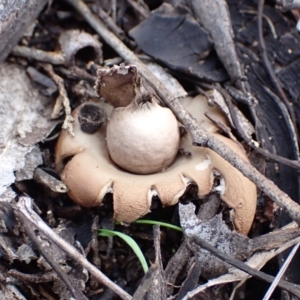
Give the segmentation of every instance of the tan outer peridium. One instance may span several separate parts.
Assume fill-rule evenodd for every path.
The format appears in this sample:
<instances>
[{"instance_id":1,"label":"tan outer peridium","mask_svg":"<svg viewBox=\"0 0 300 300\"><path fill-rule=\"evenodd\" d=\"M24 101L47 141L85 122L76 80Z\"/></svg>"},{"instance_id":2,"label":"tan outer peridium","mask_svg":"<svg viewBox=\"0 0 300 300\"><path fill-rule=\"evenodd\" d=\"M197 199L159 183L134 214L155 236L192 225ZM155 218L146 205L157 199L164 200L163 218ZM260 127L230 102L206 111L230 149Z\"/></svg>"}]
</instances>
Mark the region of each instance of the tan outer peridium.
<instances>
[{"instance_id":1,"label":"tan outer peridium","mask_svg":"<svg viewBox=\"0 0 300 300\"><path fill-rule=\"evenodd\" d=\"M75 120L74 127L75 137L71 137L66 131L62 132L56 148L56 169L61 175L62 181L68 186L70 197L77 203L86 207L101 205L102 200L106 193L113 192L114 204L114 218L119 221L129 223L143 216L149 212L153 195L158 195L163 205L167 206L176 204L185 191L188 185L193 182L198 185L198 194L201 198L206 195L212 190L213 179L212 170L217 170L225 180L225 189L221 195L222 199L233 209L232 218L237 230L244 234L248 234L253 221L256 205L256 186L222 158L210 149L192 146L189 136L182 138L180 147L192 153L191 157L179 155L171 166L163 172L149 175L135 175L122 170L115 165L111 160L108 153L105 140L106 124L102 126L96 134L87 134L82 132L78 123L77 113L79 108L72 112ZM203 120L203 112L210 110L223 122L227 122L219 112L217 108L213 109L204 104L206 101L200 95L192 100L190 98L183 101L187 109L217 137L238 153L247 162L247 157L241 147L232 141L216 133L217 129L210 120ZM63 167L63 159L70 155L74 157ZM194 113L199 112L199 117ZM103 103L98 105L103 107Z\"/></svg>"},{"instance_id":2,"label":"tan outer peridium","mask_svg":"<svg viewBox=\"0 0 300 300\"><path fill-rule=\"evenodd\" d=\"M243 175L220 156L213 151L209 150L211 159L213 162L213 168L219 172L223 176L225 183L225 188L224 192L221 192L221 199L229 206L234 209L231 212L231 217L236 229L242 233L247 234L251 228L255 214L257 198L257 190L255 185L247 178ZM242 158L247 162L249 161L246 155L239 145L223 136L217 134L216 137L223 142L238 154Z\"/></svg>"}]
</instances>

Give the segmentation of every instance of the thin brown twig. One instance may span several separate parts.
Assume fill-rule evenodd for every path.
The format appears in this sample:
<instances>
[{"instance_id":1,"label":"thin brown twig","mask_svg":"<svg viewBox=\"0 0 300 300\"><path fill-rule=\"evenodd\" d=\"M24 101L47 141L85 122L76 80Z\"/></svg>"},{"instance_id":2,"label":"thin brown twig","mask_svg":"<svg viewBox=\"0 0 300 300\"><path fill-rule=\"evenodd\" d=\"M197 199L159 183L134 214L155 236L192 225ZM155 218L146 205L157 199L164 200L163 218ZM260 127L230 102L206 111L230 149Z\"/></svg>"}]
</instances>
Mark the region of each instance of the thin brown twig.
<instances>
[{"instance_id":1,"label":"thin brown twig","mask_svg":"<svg viewBox=\"0 0 300 300\"><path fill-rule=\"evenodd\" d=\"M16 206L15 205L15 210L18 214L22 214L26 220L30 223L46 236L54 243L66 253L69 257L73 259L82 266L88 270L94 277L94 278L117 294L121 299L127 300L131 300L132 297L107 277L98 269L93 265L81 254L72 246L59 236L47 225L43 221L32 209L31 205L32 201L28 196L21 196Z\"/></svg>"},{"instance_id":2,"label":"thin brown twig","mask_svg":"<svg viewBox=\"0 0 300 300\"><path fill-rule=\"evenodd\" d=\"M74 120L71 114L70 100L69 99L64 84L64 80L54 72L52 65L44 63L39 64L43 67L43 68L55 82L57 84L59 92L59 96L57 98L51 117L55 119L59 117L62 106L64 109L65 115L65 119L62 126L62 129L68 130L69 133L73 136L74 136L73 127L72 122L73 124Z\"/></svg>"},{"instance_id":3,"label":"thin brown twig","mask_svg":"<svg viewBox=\"0 0 300 300\"><path fill-rule=\"evenodd\" d=\"M267 22L272 33L274 39L277 39L278 36L277 35L275 27L272 22L270 18L264 14L262 16ZM240 13L257 15L258 14L257 11L253 10L249 10L251 9L247 10L239 10Z\"/></svg>"},{"instance_id":4,"label":"thin brown twig","mask_svg":"<svg viewBox=\"0 0 300 300\"><path fill-rule=\"evenodd\" d=\"M220 92L224 99L227 105L231 119L232 119L233 124L240 136L248 145L250 147L262 155L269 160L283 164L298 170L300 170L300 162L297 160L291 160L276 154L270 152L266 149L257 146L256 142L250 139L242 128L238 119L231 100L232 99L228 92L218 84L201 83L201 86L207 89L215 89Z\"/></svg>"},{"instance_id":5,"label":"thin brown twig","mask_svg":"<svg viewBox=\"0 0 300 300\"><path fill-rule=\"evenodd\" d=\"M254 142L247 136L240 124L236 116L236 114L233 108L233 106L230 95L223 89L219 86L216 87L216 89L221 93L225 100L229 110L234 125L241 136L247 143L250 147L267 158L275 162L281 163L298 170L300 170L300 165L299 161L295 160L291 160L286 158L270 152L267 150L256 146Z\"/></svg>"},{"instance_id":6,"label":"thin brown twig","mask_svg":"<svg viewBox=\"0 0 300 300\"><path fill-rule=\"evenodd\" d=\"M246 162L222 142L213 136L198 124L198 123L182 106L178 99L171 99L166 88L130 49L129 49L112 33L104 25L96 16L92 14L88 7L80 0L64 0L68 3L72 5L95 30L127 63L136 65L140 73L148 82L156 92L161 99L165 102L174 113L182 124L185 126L190 135L195 146L207 147L214 151L236 168L254 183L267 195L281 207L286 209L293 220L300 224L300 206L295 202L286 194L282 191L270 180L264 176L250 164Z\"/></svg>"},{"instance_id":7,"label":"thin brown twig","mask_svg":"<svg viewBox=\"0 0 300 300\"><path fill-rule=\"evenodd\" d=\"M278 93L281 99L284 103L289 113L293 124L293 128L295 132L296 136L297 136L296 118L295 113L291 104L283 90L281 86L281 84L276 75L274 71L271 63L268 57L268 56L264 39L263 34L263 24L262 26L263 14L264 0L259 0L258 5L258 32L259 42L261 53L262 59L264 63L266 69L274 86Z\"/></svg>"},{"instance_id":8,"label":"thin brown twig","mask_svg":"<svg viewBox=\"0 0 300 300\"><path fill-rule=\"evenodd\" d=\"M68 77L78 79L87 81L93 85L96 79L96 76L94 76L87 72L87 71L76 66L73 66L67 69L63 67L58 68L58 70Z\"/></svg>"},{"instance_id":9,"label":"thin brown twig","mask_svg":"<svg viewBox=\"0 0 300 300\"><path fill-rule=\"evenodd\" d=\"M226 125L220 121L213 115L208 112L205 112L204 115L218 127L231 139L237 143L238 143L237 139L236 138L232 133L230 128Z\"/></svg>"},{"instance_id":10,"label":"thin brown twig","mask_svg":"<svg viewBox=\"0 0 300 300\"><path fill-rule=\"evenodd\" d=\"M46 273L47 272L40 274L28 274L22 273L15 269L12 269L8 271L8 274L22 281L37 283L49 282L57 280L57 275L54 271Z\"/></svg>"}]
</instances>

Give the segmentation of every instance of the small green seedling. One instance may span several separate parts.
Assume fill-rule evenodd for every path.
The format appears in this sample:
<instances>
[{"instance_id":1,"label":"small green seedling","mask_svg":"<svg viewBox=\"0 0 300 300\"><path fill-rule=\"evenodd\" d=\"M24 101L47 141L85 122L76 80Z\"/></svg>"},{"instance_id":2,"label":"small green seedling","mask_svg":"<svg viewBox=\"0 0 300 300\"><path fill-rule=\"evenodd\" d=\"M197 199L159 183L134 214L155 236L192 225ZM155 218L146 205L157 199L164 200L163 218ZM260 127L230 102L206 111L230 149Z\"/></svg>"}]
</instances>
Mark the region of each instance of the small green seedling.
<instances>
[{"instance_id":1,"label":"small green seedling","mask_svg":"<svg viewBox=\"0 0 300 300\"><path fill-rule=\"evenodd\" d=\"M183 232L182 228L178 226L173 225L168 223L157 221L152 220L148 220L140 219L142 220L137 220L134 222L132 223L143 224L156 225L160 225L161 227L165 227L178 231Z\"/></svg>"},{"instance_id":2,"label":"small green seedling","mask_svg":"<svg viewBox=\"0 0 300 300\"><path fill-rule=\"evenodd\" d=\"M104 229L100 229L99 231L99 235L101 236L108 237L117 236L124 240L131 248L134 252L138 258L140 262L145 273L148 271L148 266L145 258L140 248L136 242L129 236L120 232ZM178 231L182 232L182 228L179 227L171 224L158 221L150 220L137 220L133 223L142 224L155 225L159 225L163 227L165 227ZM118 222L116 222L116 224L121 224Z\"/></svg>"},{"instance_id":3,"label":"small green seedling","mask_svg":"<svg viewBox=\"0 0 300 300\"><path fill-rule=\"evenodd\" d=\"M104 229L100 229L99 231L99 235L101 236L108 237L117 236L124 240L132 249L138 258L140 262L145 273L148 271L148 266L145 258L140 248L134 240L129 236L120 232L116 231L108 230Z\"/></svg>"}]
</instances>

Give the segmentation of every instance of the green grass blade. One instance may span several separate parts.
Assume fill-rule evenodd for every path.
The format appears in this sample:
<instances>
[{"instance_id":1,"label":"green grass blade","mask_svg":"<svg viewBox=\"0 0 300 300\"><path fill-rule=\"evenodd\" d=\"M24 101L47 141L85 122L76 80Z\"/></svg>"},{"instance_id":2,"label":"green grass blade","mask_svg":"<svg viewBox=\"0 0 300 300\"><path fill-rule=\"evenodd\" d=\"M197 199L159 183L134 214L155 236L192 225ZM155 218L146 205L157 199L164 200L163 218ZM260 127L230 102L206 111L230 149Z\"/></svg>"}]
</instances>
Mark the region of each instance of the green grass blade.
<instances>
[{"instance_id":1,"label":"green grass blade","mask_svg":"<svg viewBox=\"0 0 300 300\"><path fill-rule=\"evenodd\" d=\"M182 228L178 226L163 222L151 220L141 219L133 222L132 223L142 224L151 225L159 225L163 227L165 227L181 232L183 232ZM121 222L117 221L115 221L116 226L117 225L121 225Z\"/></svg>"},{"instance_id":2,"label":"green grass blade","mask_svg":"<svg viewBox=\"0 0 300 300\"><path fill-rule=\"evenodd\" d=\"M182 232L183 232L182 228L168 223L157 221L152 220L148 220L140 219L142 220L137 220L133 223L144 224L155 225L159 225L165 227Z\"/></svg>"},{"instance_id":3,"label":"green grass blade","mask_svg":"<svg viewBox=\"0 0 300 300\"><path fill-rule=\"evenodd\" d=\"M124 240L132 249L138 258L140 262L145 273L148 271L148 266L145 258L141 250L135 241L129 236L120 232L116 231L109 230L105 229L100 229L99 231L99 235L101 236L108 237L117 236Z\"/></svg>"}]
</instances>

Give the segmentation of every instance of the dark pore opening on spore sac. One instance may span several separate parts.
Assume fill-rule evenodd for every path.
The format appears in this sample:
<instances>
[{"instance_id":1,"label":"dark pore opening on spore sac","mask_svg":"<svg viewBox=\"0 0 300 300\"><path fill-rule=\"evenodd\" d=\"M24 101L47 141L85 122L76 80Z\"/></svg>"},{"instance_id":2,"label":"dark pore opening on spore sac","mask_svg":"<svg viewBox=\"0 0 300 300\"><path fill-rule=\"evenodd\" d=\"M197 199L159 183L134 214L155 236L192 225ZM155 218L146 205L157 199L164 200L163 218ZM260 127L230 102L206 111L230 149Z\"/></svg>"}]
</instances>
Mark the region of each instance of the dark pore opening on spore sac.
<instances>
[{"instance_id":1,"label":"dark pore opening on spore sac","mask_svg":"<svg viewBox=\"0 0 300 300\"><path fill-rule=\"evenodd\" d=\"M96 105L92 104L85 104L80 110L78 117L78 122L79 120L81 130L86 133L92 134L96 132L101 126L105 120L106 119L106 115L103 109L102 109Z\"/></svg>"},{"instance_id":2,"label":"dark pore opening on spore sac","mask_svg":"<svg viewBox=\"0 0 300 300\"><path fill-rule=\"evenodd\" d=\"M141 95L137 98L136 103L141 105L149 103L152 103L153 99L152 101L152 96L150 93L146 93Z\"/></svg>"}]
</instances>

